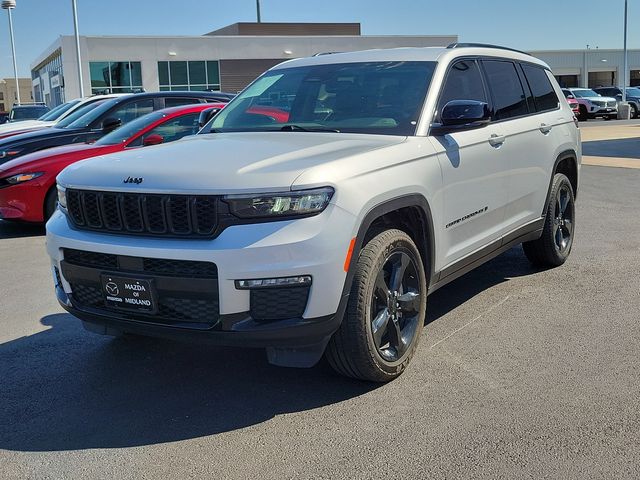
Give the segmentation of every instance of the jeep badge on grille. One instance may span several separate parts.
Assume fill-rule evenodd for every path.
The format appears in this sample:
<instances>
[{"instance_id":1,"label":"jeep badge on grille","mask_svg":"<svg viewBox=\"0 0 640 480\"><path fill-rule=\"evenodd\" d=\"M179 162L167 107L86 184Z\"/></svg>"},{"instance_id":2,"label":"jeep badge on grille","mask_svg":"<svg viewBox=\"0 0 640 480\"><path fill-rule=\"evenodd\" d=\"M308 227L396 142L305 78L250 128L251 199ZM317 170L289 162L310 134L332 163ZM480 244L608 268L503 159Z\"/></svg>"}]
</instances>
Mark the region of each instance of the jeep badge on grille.
<instances>
[{"instance_id":1,"label":"jeep badge on grille","mask_svg":"<svg viewBox=\"0 0 640 480\"><path fill-rule=\"evenodd\" d=\"M125 179L124 179L123 183L127 184L130 183L139 184L143 182L143 178L141 177L132 177L130 176Z\"/></svg>"}]
</instances>

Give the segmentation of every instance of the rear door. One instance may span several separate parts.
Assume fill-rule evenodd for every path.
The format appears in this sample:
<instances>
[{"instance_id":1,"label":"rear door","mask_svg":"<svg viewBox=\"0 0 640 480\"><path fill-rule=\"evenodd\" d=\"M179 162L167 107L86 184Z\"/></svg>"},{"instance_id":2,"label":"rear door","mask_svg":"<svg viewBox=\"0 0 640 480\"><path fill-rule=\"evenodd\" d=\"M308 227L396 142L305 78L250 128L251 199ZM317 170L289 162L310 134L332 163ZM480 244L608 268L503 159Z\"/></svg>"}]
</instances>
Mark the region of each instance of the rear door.
<instances>
[{"instance_id":1,"label":"rear door","mask_svg":"<svg viewBox=\"0 0 640 480\"><path fill-rule=\"evenodd\" d=\"M501 125L492 123L485 127L432 137L432 142L437 151L443 179L444 225L440 225L439 251L444 252L443 265L446 267L479 249L499 239L502 233L507 197L507 176L503 173L506 165L502 149L504 137ZM438 103L435 122L439 122L439 115L446 103L452 100L474 100L490 103L478 62L473 59L458 61L451 66L445 80Z\"/></svg>"},{"instance_id":2,"label":"rear door","mask_svg":"<svg viewBox=\"0 0 640 480\"><path fill-rule=\"evenodd\" d=\"M508 138L513 138L514 149L509 149L509 202L506 214L506 220L510 229L513 230L540 219L542 214L550 180L551 170L554 164L558 146L565 142L562 125L571 120L560 108L560 101L551 83L551 73L542 67L522 62L518 67L520 78L527 96L527 100L531 113L525 117L504 123Z\"/></svg>"}]
</instances>

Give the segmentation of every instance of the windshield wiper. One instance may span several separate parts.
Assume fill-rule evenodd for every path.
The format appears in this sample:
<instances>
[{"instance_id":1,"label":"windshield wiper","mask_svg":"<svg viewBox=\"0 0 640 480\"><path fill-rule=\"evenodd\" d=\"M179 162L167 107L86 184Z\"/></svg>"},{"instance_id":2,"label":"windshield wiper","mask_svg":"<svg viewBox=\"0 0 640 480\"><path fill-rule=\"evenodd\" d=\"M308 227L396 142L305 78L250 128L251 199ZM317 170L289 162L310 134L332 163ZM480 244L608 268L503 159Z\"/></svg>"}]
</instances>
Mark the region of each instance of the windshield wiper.
<instances>
[{"instance_id":1,"label":"windshield wiper","mask_svg":"<svg viewBox=\"0 0 640 480\"><path fill-rule=\"evenodd\" d=\"M291 124L287 124L280 128L281 131L291 131L314 132L329 132L340 133L340 130L323 127L303 127L299 125Z\"/></svg>"}]
</instances>

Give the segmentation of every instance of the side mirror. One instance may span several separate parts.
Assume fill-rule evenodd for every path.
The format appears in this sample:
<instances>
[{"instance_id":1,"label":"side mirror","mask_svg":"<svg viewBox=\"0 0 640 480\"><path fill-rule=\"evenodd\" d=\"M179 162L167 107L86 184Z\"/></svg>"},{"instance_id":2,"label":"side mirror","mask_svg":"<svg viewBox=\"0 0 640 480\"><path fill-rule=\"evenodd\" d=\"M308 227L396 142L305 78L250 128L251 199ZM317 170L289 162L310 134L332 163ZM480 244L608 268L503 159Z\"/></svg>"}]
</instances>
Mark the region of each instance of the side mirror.
<instances>
[{"instance_id":1,"label":"side mirror","mask_svg":"<svg viewBox=\"0 0 640 480\"><path fill-rule=\"evenodd\" d=\"M107 117L102 123L102 130L106 131L110 131L115 129L121 126L122 122L120 118L111 117Z\"/></svg>"},{"instance_id":2,"label":"side mirror","mask_svg":"<svg viewBox=\"0 0 640 480\"><path fill-rule=\"evenodd\" d=\"M218 108L214 107L213 108L207 109L200 112L198 122L199 128L201 128L209 122L221 109L222 108Z\"/></svg>"},{"instance_id":3,"label":"side mirror","mask_svg":"<svg viewBox=\"0 0 640 480\"><path fill-rule=\"evenodd\" d=\"M575 99L575 96L573 95L566 95L566 98L569 99Z\"/></svg>"},{"instance_id":4,"label":"side mirror","mask_svg":"<svg viewBox=\"0 0 640 480\"><path fill-rule=\"evenodd\" d=\"M615 97L616 99L621 100L622 100L622 94L617 94Z\"/></svg>"},{"instance_id":5,"label":"side mirror","mask_svg":"<svg viewBox=\"0 0 640 480\"><path fill-rule=\"evenodd\" d=\"M432 126L431 131L433 136L444 135L456 131L468 130L482 127L490 123L491 117L491 112L487 103L473 100L452 100L445 105L441 114L441 124Z\"/></svg>"},{"instance_id":6,"label":"side mirror","mask_svg":"<svg viewBox=\"0 0 640 480\"><path fill-rule=\"evenodd\" d=\"M160 135L156 134L151 134L144 138L143 142L143 146L147 146L156 145L160 144L164 142L164 137Z\"/></svg>"}]
</instances>

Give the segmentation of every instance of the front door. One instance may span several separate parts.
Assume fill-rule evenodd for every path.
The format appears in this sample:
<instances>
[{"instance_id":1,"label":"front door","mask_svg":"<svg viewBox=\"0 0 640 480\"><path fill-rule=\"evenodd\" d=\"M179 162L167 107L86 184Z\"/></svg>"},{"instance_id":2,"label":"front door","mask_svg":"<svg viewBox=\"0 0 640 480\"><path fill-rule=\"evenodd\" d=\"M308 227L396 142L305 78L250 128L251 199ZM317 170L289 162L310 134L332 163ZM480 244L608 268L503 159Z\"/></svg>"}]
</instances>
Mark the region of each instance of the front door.
<instances>
[{"instance_id":1,"label":"front door","mask_svg":"<svg viewBox=\"0 0 640 480\"><path fill-rule=\"evenodd\" d=\"M500 124L491 124L482 128L458 132L431 138L437 151L443 179L443 225L438 226L441 232L438 243L439 251L444 253L438 266L441 270L500 238L504 231L505 206L507 202L508 178L505 172L506 162L503 152L504 133ZM435 121L439 123L439 116L445 104L452 100L474 100L489 103L478 63L474 60L462 60L452 65L447 75L438 104Z\"/></svg>"}]
</instances>

